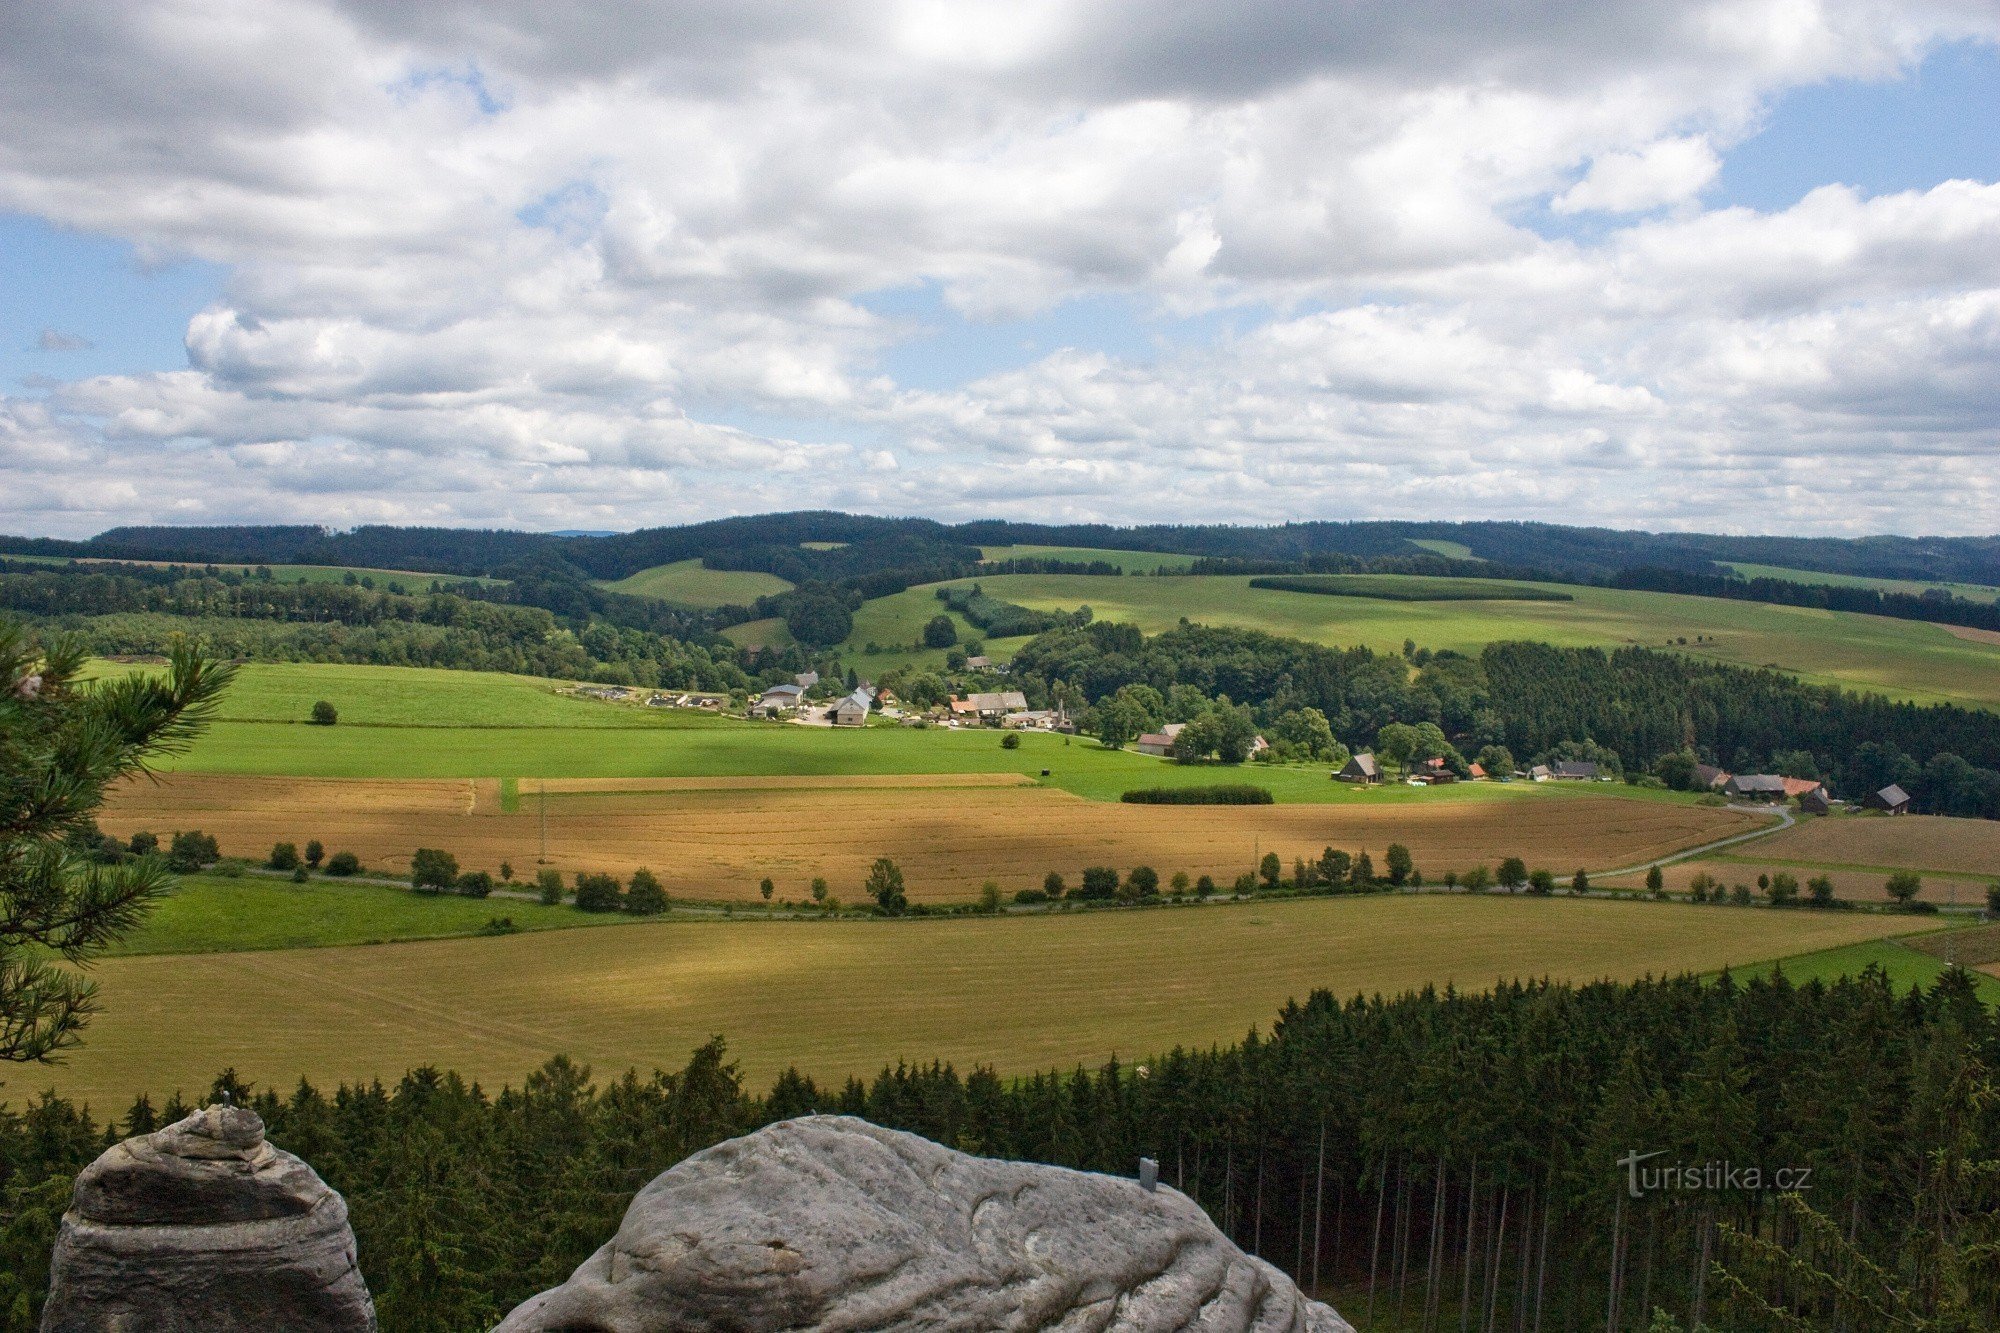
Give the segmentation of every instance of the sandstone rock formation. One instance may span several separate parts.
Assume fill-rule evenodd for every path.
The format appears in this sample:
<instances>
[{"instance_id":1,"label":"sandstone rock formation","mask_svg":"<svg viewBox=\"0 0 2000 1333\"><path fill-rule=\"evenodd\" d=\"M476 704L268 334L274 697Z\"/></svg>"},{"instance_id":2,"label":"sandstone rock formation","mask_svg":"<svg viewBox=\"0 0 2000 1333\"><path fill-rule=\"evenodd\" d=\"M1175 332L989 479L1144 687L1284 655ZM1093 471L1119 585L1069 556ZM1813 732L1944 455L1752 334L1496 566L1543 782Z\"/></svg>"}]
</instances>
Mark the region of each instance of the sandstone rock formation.
<instances>
[{"instance_id":1,"label":"sandstone rock formation","mask_svg":"<svg viewBox=\"0 0 2000 1333\"><path fill-rule=\"evenodd\" d=\"M975 1158L852 1118L815 1116L784 1122L696 1155L658 1177L637 1195L616 1235L561 1286L519 1306L494 1333L677 1333L681 1330L1064 1330L1180 1330L1353 1333L1330 1307L1306 1299L1283 1273L1232 1245L1189 1198L1167 1188L1148 1193L1135 1181L1050 1167Z\"/></svg>"},{"instance_id":2,"label":"sandstone rock formation","mask_svg":"<svg viewBox=\"0 0 2000 1333\"><path fill-rule=\"evenodd\" d=\"M80 1175L57 1241L43 1333L285 1333L362 1333L377 1327L343 1200L305 1162L266 1143L260 1118L245 1109L217 1105L155 1133L126 1140L105 1152Z\"/></svg>"}]
</instances>

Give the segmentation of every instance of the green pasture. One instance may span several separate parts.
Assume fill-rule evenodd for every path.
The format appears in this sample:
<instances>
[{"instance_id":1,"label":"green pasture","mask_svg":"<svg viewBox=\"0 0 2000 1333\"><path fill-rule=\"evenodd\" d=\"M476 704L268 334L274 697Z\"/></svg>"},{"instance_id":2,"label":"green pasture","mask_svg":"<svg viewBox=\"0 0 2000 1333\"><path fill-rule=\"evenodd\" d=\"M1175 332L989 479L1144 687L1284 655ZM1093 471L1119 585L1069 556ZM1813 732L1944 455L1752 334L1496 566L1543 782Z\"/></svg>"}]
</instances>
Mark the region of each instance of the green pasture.
<instances>
[{"instance_id":1,"label":"green pasture","mask_svg":"<svg viewBox=\"0 0 2000 1333\"><path fill-rule=\"evenodd\" d=\"M1399 652L1404 641L1473 653L1495 640L1528 639L1564 646L1652 646L1746 667L1772 666L1810 680L1912 700L2000 707L2000 646L1958 639L1940 626L1864 615L1671 594L1550 585L1575 597L1569 602L1402 602L1252 589L1244 576L1195 576L1156 578L1014 575L979 580L994 597L1040 609L1071 609L1088 603L1098 618L1134 623L1150 633L1170 629L1183 617L1200 623L1247 627L1334 645L1366 644L1383 652ZM913 589L897 597L922 599L933 590Z\"/></svg>"},{"instance_id":2,"label":"green pasture","mask_svg":"<svg viewBox=\"0 0 2000 1333\"><path fill-rule=\"evenodd\" d=\"M728 605L747 606L763 596L772 596L789 590L794 586L783 578L764 572L707 569L698 557L642 570L623 579L599 584L609 591L657 599L688 607L705 608Z\"/></svg>"},{"instance_id":3,"label":"green pasture","mask_svg":"<svg viewBox=\"0 0 2000 1333\"><path fill-rule=\"evenodd\" d=\"M723 637L740 647L781 649L792 646L796 642L785 621L779 617L769 617L724 628L720 632Z\"/></svg>"},{"instance_id":4,"label":"green pasture","mask_svg":"<svg viewBox=\"0 0 2000 1333\"><path fill-rule=\"evenodd\" d=\"M485 577L378 568L293 564L258 565L234 563L150 561L119 561L94 558L4 556L10 560L27 560L47 564L134 564L160 568L177 567L198 572L209 568L246 574L261 568L269 569L273 581L283 583L344 583L349 575L372 580L377 590L388 590L390 584L399 584L408 594L427 592L434 581L448 586L454 583L496 584L504 581Z\"/></svg>"},{"instance_id":5,"label":"green pasture","mask_svg":"<svg viewBox=\"0 0 2000 1333\"><path fill-rule=\"evenodd\" d=\"M1281 590L1315 595L1367 597L1398 601L1480 601L1513 600L1570 601L1574 597L1568 590L1538 583L1466 577L1363 574L1268 575L1293 585Z\"/></svg>"},{"instance_id":6,"label":"green pasture","mask_svg":"<svg viewBox=\"0 0 2000 1333\"><path fill-rule=\"evenodd\" d=\"M1484 558L1474 555L1469 547L1462 543L1441 539L1427 539L1405 538L1411 545L1419 547L1432 553L1454 559L1469 560L1480 560Z\"/></svg>"},{"instance_id":7,"label":"green pasture","mask_svg":"<svg viewBox=\"0 0 2000 1333\"><path fill-rule=\"evenodd\" d=\"M243 665L221 704L218 724L251 723L298 727L303 734L295 739L302 749L312 748L325 738L357 728L550 729L658 728L713 723L716 719L687 710L648 709L641 706L612 704L560 693L563 683L535 677L429 668L300 663L253 663ZM322 699L335 705L340 721L331 729L307 724L313 704ZM99 674L155 669L143 664L102 663Z\"/></svg>"},{"instance_id":8,"label":"green pasture","mask_svg":"<svg viewBox=\"0 0 2000 1333\"><path fill-rule=\"evenodd\" d=\"M1965 599L1986 602L2000 601L2000 587L1966 583L1938 582L1846 575L1743 562L1722 562L1745 578L1765 578L1814 585L1876 589L1883 592L1898 592L1920 595L1935 588Z\"/></svg>"},{"instance_id":9,"label":"green pasture","mask_svg":"<svg viewBox=\"0 0 2000 1333\"><path fill-rule=\"evenodd\" d=\"M605 924L627 919L509 897L478 899L448 895L422 895L387 885L319 877L298 885L285 878L248 873L234 877L210 874L183 876L173 891L152 906L139 926L110 949L111 956L228 952L362 944L478 935L494 918L509 918L522 931Z\"/></svg>"},{"instance_id":10,"label":"green pasture","mask_svg":"<svg viewBox=\"0 0 2000 1333\"><path fill-rule=\"evenodd\" d=\"M1880 968L1900 992L1916 987L1930 988L1945 972L1948 966L1943 960L1892 939L1878 939L1784 958L1759 969L1742 969L1743 975L1774 968L1799 985L1814 979L1829 983L1843 976L1855 976L1872 966ZM2000 1004L2000 979L1974 970L1970 975L1974 978L1981 996L1988 1004Z\"/></svg>"},{"instance_id":11,"label":"green pasture","mask_svg":"<svg viewBox=\"0 0 2000 1333\"><path fill-rule=\"evenodd\" d=\"M981 547L983 560L994 562L1019 559L1039 559L1079 563L1102 562L1117 566L1126 574L1149 574L1161 569L1186 569L1199 558L1192 555L1144 551L1024 544Z\"/></svg>"},{"instance_id":12,"label":"green pasture","mask_svg":"<svg viewBox=\"0 0 2000 1333\"><path fill-rule=\"evenodd\" d=\"M931 649L912 646L921 643L924 626L937 615L945 615L956 625L961 649L970 640L980 640L983 653L997 661L1007 661L1028 637L992 639L936 597L937 584L920 586L864 603L854 614L852 631L839 649L862 675L879 676L892 669L911 667L942 672L949 649ZM1127 580L1119 576L1098 576L1091 581L1116 584ZM965 580L990 587L997 579ZM866 653L865 646L871 642L879 646L876 653Z\"/></svg>"}]
</instances>

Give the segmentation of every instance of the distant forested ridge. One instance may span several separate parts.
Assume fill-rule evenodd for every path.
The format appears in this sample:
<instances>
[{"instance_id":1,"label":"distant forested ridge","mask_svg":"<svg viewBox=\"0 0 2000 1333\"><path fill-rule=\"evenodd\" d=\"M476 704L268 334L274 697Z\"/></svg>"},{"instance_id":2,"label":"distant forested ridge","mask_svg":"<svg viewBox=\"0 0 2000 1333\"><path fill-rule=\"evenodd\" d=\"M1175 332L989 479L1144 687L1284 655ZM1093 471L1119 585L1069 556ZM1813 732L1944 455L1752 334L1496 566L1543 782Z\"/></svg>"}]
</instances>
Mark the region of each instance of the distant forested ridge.
<instances>
[{"instance_id":1,"label":"distant forested ridge","mask_svg":"<svg viewBox=\"0 0 2000 1333\"><path fill-rule=\"evenodd\" d=\"M1428 542L1488 564L1598 582L1627 569L1654 568L1717 575L1716 561L1755 563L1829 573L1913 580L2000 585L2000 538L1803 538L1643 532L1524 522L1369 521L1289 523L1275 526L1047 524L984 520L953 525L922 518L887 518L812 511L738 517L595 538L497 530L370 526L340 532L309 526L115 528L83 542L0 536L0 552L204 563L305 563L393 568L462 575L489 575L508 564L555 556L597 579L614 580L653 566L698 557L714 568L762 570L799 582L839 582L884 570L971 565L982 546L1033 545L1154 551L1270 564L1258 573L1312 572L1312 559L1339 555L1370 559L1422 555Z\"/></svg>"},{"instance_id":2,"label":"distant forested ridge","mask_svg":"<svg viewBox=\"0 0 2000 1333\"><path fill-rule=\"evenodd\" d=\"M1318 710L1337 739L1354 749L1369 748L1390 723L1435 723L1466 755L1493 744L1525 758L1588 742L1615 753L1628 773L1647 773L1669 756L1685 753L1739 772L1810 769L1840 793L1857 797L1896 781L1931 812L2000 818L2000 713L1947 705L1918 705L1801 682L1780 672L1711 664L1651 649L1557 648L1537 643L1492 643L1476 657L1415 649L1409 659L1360 648L1332 648L1251 630L1187 625L1148 638L1132 625L1101 622L1039 636L1019 649L1010 670L1032 699L1098 706L1128 687L1147 686L1173 707L1179 692L1251 706L1259 724L1270 728L1303 709Z\"/></svg>"},{"instance_id":3,"label":"distant forested ridge","mask_svg":"<svg viewBox=\"0 0 2000 1333\"><path fill-rule=\"evenodd\" d=\"M486 1328L516 1301L558 1282L611 1235L636 1189L689 1154L760 1125L814 1111L854 1114L970 1152L1131 1176L1143 1154L1241 1246L1331 1294L1358 1325L1502 1328L1655 1328L1652 1312L1724 1329L1991 1328L2000 1316L2000 1282L1987 1254L2000 1236L2000 1122L1991 1099L2000 1031L1963 972L1903 995L1876 972L1834 984L1682 979L1582 985L1503 983L1488 994L1424 991L1388 1000L1314 993L1238 1044L1010 1079L923 1062L825 1085L788 1070L761 1096L748 1091L718 1038L674 1072L610 1074L604 1083L562 1058L497 1093L427 1067L388 1087L251 1089L226 1074L207 1097L227 1092L265 1118L273 1142L306 1158L346 1199L384 1329ZM48 1253L75 1174L117 1133L146 1132L186 1111L179 1097L137 1101L112 1127L53 1095L0 1111L0 1308L30 1329L46 1286ZM1704 1189L1645 1187L1629 1157L1657 1153L1645 1165L1699 1174L1725 1163L1737 1173ZM1731 910L1633 904L1628 911Z\"/></svg>"}]
</instances>

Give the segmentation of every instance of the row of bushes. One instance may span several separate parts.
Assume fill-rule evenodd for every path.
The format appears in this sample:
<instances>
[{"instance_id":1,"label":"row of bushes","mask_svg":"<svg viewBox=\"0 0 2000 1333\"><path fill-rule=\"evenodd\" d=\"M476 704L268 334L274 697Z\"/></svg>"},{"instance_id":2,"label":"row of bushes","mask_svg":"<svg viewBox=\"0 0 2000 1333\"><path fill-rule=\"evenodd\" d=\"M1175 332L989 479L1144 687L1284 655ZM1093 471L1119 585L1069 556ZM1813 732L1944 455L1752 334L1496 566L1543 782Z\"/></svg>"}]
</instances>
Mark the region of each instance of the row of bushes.
<instances>
[{"instance_id":1,"label":"row of bushes","mask_svg":"<svg viewBox=\"0 0 2000 1333\"><path fill-rule=\"evenodd\" d=\"M1269 789L1252 784L1216 784L1207 786L1161 787L1130 790L1122 793L1121 802L1139 804L1234 805L1268 805L1274 803L1274 796Z\"/></svg>"}]
</instances>

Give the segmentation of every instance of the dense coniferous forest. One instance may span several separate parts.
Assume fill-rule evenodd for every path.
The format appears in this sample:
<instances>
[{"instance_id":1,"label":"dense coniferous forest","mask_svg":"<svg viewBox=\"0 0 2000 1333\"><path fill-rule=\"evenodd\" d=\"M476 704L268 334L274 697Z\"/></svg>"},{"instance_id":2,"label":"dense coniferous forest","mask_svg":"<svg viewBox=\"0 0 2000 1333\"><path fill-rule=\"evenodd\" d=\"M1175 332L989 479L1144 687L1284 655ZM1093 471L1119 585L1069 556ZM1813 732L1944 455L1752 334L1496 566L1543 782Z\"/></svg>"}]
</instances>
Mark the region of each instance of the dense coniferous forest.
<instances>
[{"instance_id":1,"label":"dense coniferous forest","mask_svg":"<svg viewBox=\"0 0 2000 1333\"><path fill-rule=\"evenodd\" d=\"M1419 542L1449 543L1488 563L1597 581L1639 566L1716 575L1715 561L1741 561L1834 573L1905 579L2000 584L2000 538L1794 538L1639 532L1533 523L1393 521L1305 522L1263 527L1232 525L1051 525L989 520L952 525L916 518L882 518L818 511L749 516L600 537L567 537L510 531L366 526L343 532L309 527L117 527L84 542L0 536L0 552L192 563L307 563L405 569L465 575L492 574L504 565L555 555L601 579L616 579L652 566L700 556L715 568L766 570L797 582L838 581L888 569L972 563L978 546L1024 544L1146 550L1290 565L1322 556L1406 557L1420 553ZM839 543L830 550L807 549L806 543Z\"/></svg>"},{"instance_id":2,"label":"dense coniferous forest","mask_svg":"<svg viewBox=\"0 0 2000 1333\"><path fill-rule=\"evenodd\" d=\"M1332 1296L1361 1327L1378 1318L1408 1328L1648 1329L1654 1310L1723 1328L1977 1329L2000 1317L2000 1116L1992 1086L2000 1032L1962 975L1901 996L1873 973L1834 985L1682 979L1582 986L1505 983L1488 995L1424 992L1389 1000L1313 995L1235 1046L1004 1080L987 1071L918 1064L831 1086L789 1072L761 1096L747 1091L718 1039L673 1073L625 1074L593 1088L588 1071L557 1058L517 1088L485 1090L433 1069L415 1070L392 1087L247 1089L228 1075L217 1082L264 1116L274 1141L306 1158L347 1198L384 1327L408 1331L483 1328L515 1301L557 1282L610 1235L635 1189L685 1155L761 1124L816 1110L860 1115L969 1151L1130 1175L1145 1154L1240 1244ZM9 1329L30 1329L71 1176L118 1134L147 1130L184 1113L180 1099L139 1101L110 1125L46 1096L0 1113L0 1313ZM1794 1312L1796 1324L1758 1313L1764 1302Z\"/></svg>"}]
</instances>

